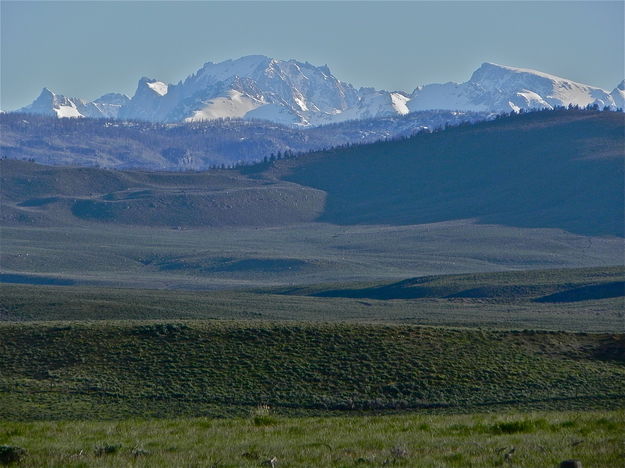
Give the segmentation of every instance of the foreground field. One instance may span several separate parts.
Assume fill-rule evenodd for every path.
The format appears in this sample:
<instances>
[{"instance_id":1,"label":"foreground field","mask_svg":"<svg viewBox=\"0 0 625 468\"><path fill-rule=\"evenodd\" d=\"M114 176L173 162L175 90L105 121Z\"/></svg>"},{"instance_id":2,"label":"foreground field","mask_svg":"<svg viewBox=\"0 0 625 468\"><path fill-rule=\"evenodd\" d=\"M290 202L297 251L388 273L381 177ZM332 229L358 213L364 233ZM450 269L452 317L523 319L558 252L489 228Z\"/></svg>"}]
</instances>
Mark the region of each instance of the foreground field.
<instances>
[{"instance_id":1,"label":"foreground field","mask_svg":"<svg viewBox=\"0 0 625 468\"><path fill-rule=\"evenodd\" d=\"M579 459L585 468L611 468L622 465L622 448L625 419L624 411L578 412L551 412L457 415L434 415L412 414L394 416L286 418L273 416L260 408L245 418L229 419L192 418L185 419L101 421L3 422L0 426L0 443L26 448L28 454L18 466L75 468L132 466L137 467L247 467L270 466L273 458L277 467L331 467L394 466L443 468L512 466L522 468L557 468L562 460Z\"/></svg>"}]
</instances>

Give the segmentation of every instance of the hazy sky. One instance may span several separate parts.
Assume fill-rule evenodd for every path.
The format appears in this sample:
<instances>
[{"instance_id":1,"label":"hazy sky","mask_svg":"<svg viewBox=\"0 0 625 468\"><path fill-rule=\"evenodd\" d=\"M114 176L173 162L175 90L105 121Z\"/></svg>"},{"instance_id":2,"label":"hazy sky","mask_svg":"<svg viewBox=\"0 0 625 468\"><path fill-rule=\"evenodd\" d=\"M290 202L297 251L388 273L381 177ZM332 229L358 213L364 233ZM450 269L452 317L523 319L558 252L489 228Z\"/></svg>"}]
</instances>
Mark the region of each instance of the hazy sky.
<instances>
[{"instance_id":1,"label":"hazy sky","mask_svg":"<svg viewBox=\"0 0 625 468\"><path fill-rule=\"evenodd\" d=\"M411 91L418 85L444 81L466 81L473 70L485 61L540 70L611 90L624 78L624 5L622 1L604 2L298 2L38 2L1 0L0 108L10 110L29 104L45 86L64 95L94 99L107 92L121 92L132 95L140 77L147 76L175 83L195 71L206 61L219 61L251 54L262 54L281 59L293 58L319 65L327 64L335 76L356 86Z\"/></svg>"}]
</instances>

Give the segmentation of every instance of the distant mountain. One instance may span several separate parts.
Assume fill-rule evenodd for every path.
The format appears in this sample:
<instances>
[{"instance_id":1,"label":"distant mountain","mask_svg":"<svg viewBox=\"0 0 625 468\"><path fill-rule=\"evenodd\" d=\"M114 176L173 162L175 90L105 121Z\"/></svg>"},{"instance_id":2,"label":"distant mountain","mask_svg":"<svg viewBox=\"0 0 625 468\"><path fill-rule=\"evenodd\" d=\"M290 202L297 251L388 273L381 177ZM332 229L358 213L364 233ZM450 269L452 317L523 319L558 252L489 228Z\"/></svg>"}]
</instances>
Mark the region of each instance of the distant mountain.
<instances>
[{"instance_id":1,"label":"distant mountain","mask_svg":"<svg viewBox=\"0 0 625 468\"><path fill-rule=\"evenodd\" d=\"M265 162L232 170L176 173L102 170L93 168L56 168L19 161L1 160L0 189L3 210L0 215L4 224L48 225L87 222L176 226L280 225L317 221L343 225L364 224L408 225L472 219L479 223L534 228L556 228L579 234L623 237L625 114L584 110L557 110L519 114L431 133L422 133L402 140L339 148ZM585 256L586 240L580 238L579 255ZM514 246L531 254L532 245ZM553 252L562 247L556 241Z\"/></svg>"},{"instance_id":2,"label":"distant mountain","mask_svg":"<svg viewBox=\"0 0 625 468\"><path fill-rule=\"evenodd\" d=\"M623 89L618 87L611 93L601 89L537 71L485 63L464 83L432 84L416 88L411 95L406 92L377 90L373 88L357 88L336 78L325 65L318 67L306 62L277 60L261 55L254 55L217 63L208 62L199 70L175 85L149 78L142 78L132 99L117 94L107 95L93 102L56 95L46 88L34 103L18 111L65 117L107 117L155 122L199 121L227 118L260 119L291 126L316 126L349 120L379 118L404 115L414 111L439 109L459 111L504 112L575 105L583 107L589 105L607 106L614 109L623 107Z\"/></svg>"},{"instance_id":3,"label":"distant mountain","mask_svg":"<svg viewBox=\"0 0 625 468\"><path fill-rule=\"evenodd\" d=\"M602 89L533 70L504 66L491 63L485 63L474 72L469 81L460 84L456 83L433 84L417 88L412 94L408 103L410 111L433 109L470 110L475 111L507 112L531 109L548 109L560 106L576 105L582 107L595 104L601 108L608 106L613 108L622 107L622 93L620 105L615 100L615 96Z\"/></svg>"},{"instance_id":4,"label":"distant mountain","mask_svg":"<svg viewBox=\"0 0 625 468\"><path fill-rule=\"evenodd\" d=\"M610 94L613 100L616 107L621 109L625 109L625 80L623 80Z\"/></svg>"},{"instance_id":5,"label":"distant mountain","mask_svg":"<svg viewBox=\"0 0 625 468\"><path fill-rule=\"evenodd\" d=\"M140 118L151 121L167 122L209 120L228 117L262 119L284 124L316 125L330 122L330 118L356 106L359 100L358 92L351 85L341 82L332 75L327 67L319 67L293 60L281 61L262 56L248 56L235 60L231 60L216 64L208 62L198 71L177 85L168 85L154 80L142 79L132 100L120 113L120 118L135 119Z\"/></svg>"},{"instance_id":6,"label":"distant mountain","mask_svg":"<svg viewBox=\"0 0 625 468\"><path fill-rule=\"evenodd\" d=\"M77 98L69 98L62 95L58 95L54 93L47 88L44 88L38 98L30 105L20 109L18 112L46 115L62 118L69 117L116 118L121 108L129 103L130 99L125 95L114 93L107 94L95 100L90 102Z\"/></svg>"}]
</instances>

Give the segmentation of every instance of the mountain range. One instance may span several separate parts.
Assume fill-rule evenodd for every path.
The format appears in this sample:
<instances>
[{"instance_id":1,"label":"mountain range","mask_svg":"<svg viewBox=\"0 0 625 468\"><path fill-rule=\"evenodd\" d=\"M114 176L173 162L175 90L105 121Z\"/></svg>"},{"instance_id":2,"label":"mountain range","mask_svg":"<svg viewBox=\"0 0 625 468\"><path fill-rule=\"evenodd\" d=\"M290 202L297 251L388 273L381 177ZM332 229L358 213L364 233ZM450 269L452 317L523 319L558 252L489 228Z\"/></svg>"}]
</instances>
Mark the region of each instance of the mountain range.
<instances>
[{"instance_id":1,"label":"mountain range","mask_svg":"<svg viewBox=\"0 0 625 468\"><path fill-rule=\"evenodd\" d=\"M57 95L45 87L35 102L17 111L63 117L93 117L166 123L203 121L227 118L263 120L290 126L311 127L353 120L402 116L416 111L433 110L467 111L497 113L534 109L546 109L571 105L583 107L594 104L601 108L621 109L625 107L625 79L612 92L534 70L484 63L463 83L430 84L418 87L411 92L377 90L373 88L357 88L336 78L327 66L315 66L307 62L278 60L260 55L252 55L219 63L209 62L179 83L172 84L146 77L140 79L135 94L130 98L122 94L110 93L91 101Z\"/></svg>"}]
</instances>

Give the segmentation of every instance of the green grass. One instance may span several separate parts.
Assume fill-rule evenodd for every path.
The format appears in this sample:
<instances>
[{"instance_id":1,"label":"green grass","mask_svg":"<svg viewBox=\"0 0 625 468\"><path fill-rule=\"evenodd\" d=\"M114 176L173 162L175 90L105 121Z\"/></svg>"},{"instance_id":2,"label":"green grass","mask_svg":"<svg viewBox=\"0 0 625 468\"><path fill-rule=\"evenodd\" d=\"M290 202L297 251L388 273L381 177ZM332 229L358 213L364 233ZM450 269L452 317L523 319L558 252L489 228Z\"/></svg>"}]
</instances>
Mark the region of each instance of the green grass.
<instances>
[{"instance_id":1,"label":"green grass","mask_svg":"<svg viewBox=\"0 0 625 468\"><path fill-rule=\"evenodd\" d=\"M39 324L0 324L0 417L11 419L120 418L131 416L240 416L259 404L268 404L283 414L421 410L462 412L508 408L566 409L571 408L621 408L625 406L624 334L599 334L523 331L499 331L401 326L241 322L117 322L81 323L62 322Z\"/></svg>"},{"instance_id":2,"label":"green grass","mask_svg":"<svg viewBox=\"0 0 625 468\"><path fill-rule=\"evenodd\" d=\"M18 466L67 468L129 466L140 467L257 467L275 456L278 467L346 467L389 466L451 468L511 466L529 468L555 468L565 459L577 459L589 468L613 468L622 464L622 436L625 431L625 413L621 411L547 412L457 415L434 415L418 414L363 417L290 418L274 417L270 424L256 424L254 415L233 419L214 419L204 418L147 420L137 419L114 421L1 422L0 443L22 447L29 453Z\"/></svg>"}]
</instances>

